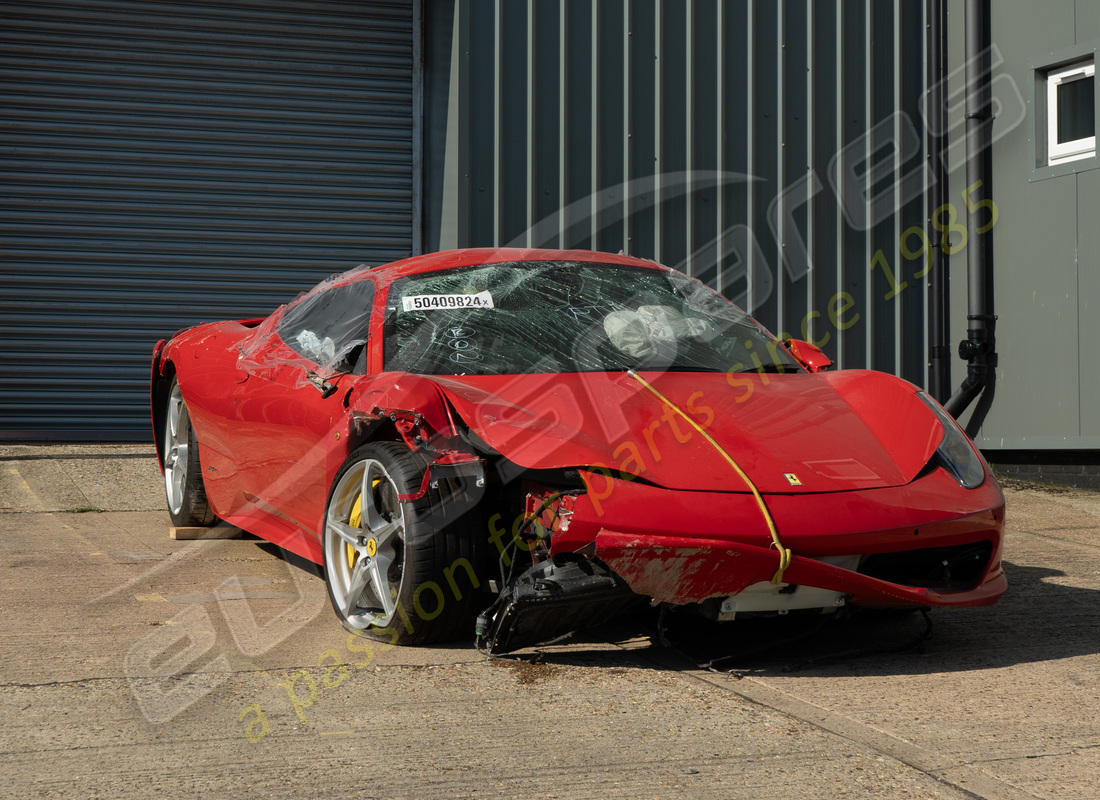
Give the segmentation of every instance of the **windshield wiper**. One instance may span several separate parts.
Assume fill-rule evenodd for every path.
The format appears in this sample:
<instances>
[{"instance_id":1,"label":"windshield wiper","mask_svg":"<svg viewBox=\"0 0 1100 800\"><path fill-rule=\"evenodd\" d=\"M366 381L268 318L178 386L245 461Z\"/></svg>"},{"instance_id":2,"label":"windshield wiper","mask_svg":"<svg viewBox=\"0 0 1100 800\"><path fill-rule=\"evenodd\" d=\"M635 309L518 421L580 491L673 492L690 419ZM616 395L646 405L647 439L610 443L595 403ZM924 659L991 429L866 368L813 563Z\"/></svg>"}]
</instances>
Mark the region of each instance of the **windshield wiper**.
<instances>
[{"instance_id":1,"label":"windshield wiper","mask_svg":"<svg viewBox=\"0 0 1100 800\"><path fill-rule=\"evenodd\" d=\"M773 363L763 364L758 367L749 367L744 369L738 370L738 374L752 373L755 372L763 374L763 373L784 374L789 372L794 373L798 372L798 368L792 365L786 365Z\"/></svg>"},{"instance_id":2,"label":"windshield wiper","mask_svg":"<svg viewBox=\"0 0 1100 800\"><path fill-rule=\"evenodd\" d=\"M725 372L725 370L711 366L670 364L659 368L659 371L672 372L696 372L719 373Z\"/></svg>"}]
</instances>

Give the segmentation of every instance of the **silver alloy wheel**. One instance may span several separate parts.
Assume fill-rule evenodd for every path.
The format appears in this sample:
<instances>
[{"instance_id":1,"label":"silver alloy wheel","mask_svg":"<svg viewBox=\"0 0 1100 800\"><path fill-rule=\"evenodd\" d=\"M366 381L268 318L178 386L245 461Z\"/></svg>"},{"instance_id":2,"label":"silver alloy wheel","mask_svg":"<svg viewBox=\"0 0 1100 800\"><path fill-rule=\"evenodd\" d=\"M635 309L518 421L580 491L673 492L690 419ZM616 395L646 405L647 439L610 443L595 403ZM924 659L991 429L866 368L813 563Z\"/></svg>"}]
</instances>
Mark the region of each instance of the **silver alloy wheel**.
<instances>
[{"instance_id":1,"label":"silver alloy wheel","mask_svg":"<svg viewBox=\"0 0 1100 800\"><path fill-rule=\"evenodd\" d=\"M395 483L380 461L368 458L352 465L342 476L332 494L326 513L324 540L324 554L329 586L336 605L349 625L360 630L373 626L385 628L390 624L396 610L395 598L399 590L402 565L400 557L404 534L404 512Z\"/></svg>"},{"instance_id":2,"label":"silver alloy wheel","mask_svg":"<svg viewBox=\"0 0 1100 800\"><path fill-rule=\"evenodd\" d=\"M172 515L179 515L183 507L189 461L190 420L178 383L173 388L168 401L164 442L164 471L167 500Z\"/></svg>"}]
</instances>

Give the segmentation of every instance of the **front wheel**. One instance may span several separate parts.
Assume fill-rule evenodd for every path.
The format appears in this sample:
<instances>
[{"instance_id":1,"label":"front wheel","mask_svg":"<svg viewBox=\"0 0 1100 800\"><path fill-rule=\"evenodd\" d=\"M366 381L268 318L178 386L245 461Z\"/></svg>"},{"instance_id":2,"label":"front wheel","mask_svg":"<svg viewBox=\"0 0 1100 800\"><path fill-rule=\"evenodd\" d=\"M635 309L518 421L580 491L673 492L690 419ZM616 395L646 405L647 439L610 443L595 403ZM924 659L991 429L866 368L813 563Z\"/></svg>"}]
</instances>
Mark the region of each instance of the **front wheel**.
<instances>
[{"instance_id":1,"label":"front wheel","mask_svg":"<svg viewBox=\"0 0 1100 800\"><path fill-rule=\"evenodd\" d=\"M188 411L177 380L173 378L168 397L165 418L164 451L162 455L167 501L170 516L174 525L180 527L207 527L214 524L216 517L210 507L203 483L198 448Z\"/></svg>"},{"instance_id":2,"label":"front wheel","mask_svg":"<svg viewBox=\"0 0 1100 800\"><path fill-rule=\"evenodd\" d=\"M472 632L472 620L478 608L480 548L471 498L453 481L441 480L418 501L401 500L399 495L416 495L421 487L426 466L423 458L397 442L375 442L355 450L336 475L325 510L323 556L329 598L344 627L354 633L399 644L420 644L453 639Z\"/></svg>"}]
</instances>

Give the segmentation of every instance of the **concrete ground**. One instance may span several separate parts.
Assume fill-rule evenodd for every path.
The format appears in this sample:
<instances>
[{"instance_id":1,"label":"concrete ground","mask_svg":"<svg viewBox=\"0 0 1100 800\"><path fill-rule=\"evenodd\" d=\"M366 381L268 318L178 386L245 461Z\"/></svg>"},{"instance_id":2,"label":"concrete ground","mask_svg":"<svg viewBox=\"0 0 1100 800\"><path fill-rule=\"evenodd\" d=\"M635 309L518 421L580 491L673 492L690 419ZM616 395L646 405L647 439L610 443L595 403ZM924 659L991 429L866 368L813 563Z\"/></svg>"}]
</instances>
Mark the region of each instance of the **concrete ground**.
<instances>
[{"instance_id":1,"label":"concrete ground","mask_svg":"<svg viewBox=\"0 0 1100 800\"><path fill-rule=\"evenodd\" d=\"M640 617L516 660L486 660L467 642L442 647L389 649L347 636L331 613L321 578L257 539L188 542L169 539L160 475L148 446L1 446L0 459L0 797L158 798L355 796L364 797L860 798L1089 798L1100 777L1100 494L1009 488L1008 595L995 608L933 612L934 636L919 648L898 648L922 634L922 617L856 617L813 633L790 617L765 628L736 623L720 632L674 621L667 627L672 649L653 643L653 620ZM714 673L697 664L716 655L730 655Z\"/></svg>"}]
</instances>

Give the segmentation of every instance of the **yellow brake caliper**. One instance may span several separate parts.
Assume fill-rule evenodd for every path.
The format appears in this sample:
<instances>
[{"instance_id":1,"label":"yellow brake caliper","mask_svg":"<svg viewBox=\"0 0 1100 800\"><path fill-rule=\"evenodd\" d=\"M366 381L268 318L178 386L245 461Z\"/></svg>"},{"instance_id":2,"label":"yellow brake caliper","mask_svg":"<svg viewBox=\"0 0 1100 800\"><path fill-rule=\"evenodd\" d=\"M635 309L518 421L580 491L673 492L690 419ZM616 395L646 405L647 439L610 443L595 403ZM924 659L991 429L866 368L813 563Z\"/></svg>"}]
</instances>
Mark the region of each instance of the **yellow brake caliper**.
<instances>
[{"instance_id":1,"label":"yellow brake caliper","mask_svg":"<svg viewBox=\"0 0 1100 800\"><path fill-rule=\"evenodd\" d=\"M362 495L360 494L356 499L349 517L349 525L354 528L361 528L362 524ZM346 558L349 569L353 568L359 554L351 544L346 544ZM368 542L368 554L373 557L376 551L374 540L372 537ZM372 483L372 489L376 489L381 482L381 478L375 478Z\"/></svg>"},{"instance_id":2,"label":"yellow brake caliper","mask_svg":"<svg viewBox=\"0 0 1100 800\"><path fill-rule=\"evenodd\" d=\"M349 525L354 528L361 528L362 518L362 495L360 494L356 499L349 518ZM349 569L353 568L358 555L356 550L350 543L345 545L347 565Z\"/></svg>"}]
</instances>

